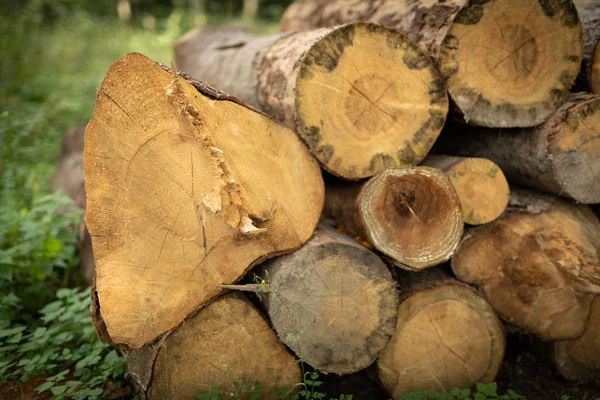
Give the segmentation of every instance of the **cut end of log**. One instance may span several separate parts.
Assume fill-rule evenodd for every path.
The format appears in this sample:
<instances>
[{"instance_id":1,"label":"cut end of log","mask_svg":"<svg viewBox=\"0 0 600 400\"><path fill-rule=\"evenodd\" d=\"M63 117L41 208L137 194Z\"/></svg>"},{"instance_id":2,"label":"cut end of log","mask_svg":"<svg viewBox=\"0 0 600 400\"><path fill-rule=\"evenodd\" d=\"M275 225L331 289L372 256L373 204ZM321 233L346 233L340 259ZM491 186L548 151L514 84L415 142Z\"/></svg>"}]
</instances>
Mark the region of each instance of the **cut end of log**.
<instances>
[{"instance_id":1,"label":"cut end of log","mask_svg":"<svg viewBox=\"0 0 600 400\"><path fill-rule=\"evenodd\" d=\"M452 268L457 277L463 281L477 286L501 317L511 323L534 334L544 341L569 339L579 337L583 332L593 294L600 292L600 260L597 253L600 248L600 223L587 206L575 206L566 202L555 200L548 208L537 213L533 213L524 208L512 209L497 220L480 228L467 232L452 260Z\"/></svg>"},{"instance_id":2,"label":"cut end of log","mask_svg":"<svg viewBox=\"0 0 600 400\"><path fill-rule=\"evenodd\" d=\"M408 36L373 24L356 23L333 29L309 49L303 58L296 84L297 127L300 134L324 167L334 174L349 179L358 179L374 175L386 168L416 165L425 157L443 127L448 109L448 102L444 83L430 58Z\"/></svg>"},{"instance_id":3,"label":"cut end of log","mask_svg":"<svg viewBox=\"0 0 600 400\"><path fill-rule=\"evenodd\" d=\"M503 359L505 344L502 325L487 302L471 288L458 283L446 283L417 291L402 302L398 314L398 322L394 336L380 357L377 364L380 379L393 398L400 399L403 394L419 389L441 392L446 392L455 387L469 387L478 382L493 382Z\"/></svg>"},{"instance_id":4,"label":"cut end of log","mask_svg":"<svg viewBox=\"0 0 600 400\"><path fill-rule=\"evenodd\" d=\"M554 342L554 363L559 373L566 379L573 382L590 382L600 378L600 296L597 296L592 303L590 315L583 335L577 339Z\"/></svg>"},{"instance_id":5,"label":"cut end of log","mask_svg":"<svg viewBox=\"0 0 600 400\"><path fill-rule=\"evenodd\" d=\"M268 257L295 249L310 238L318 221L323 202L323 180L317 164L294 133L269 119L198 83L191 84L185 78L165 69L143 55L132 53L112 64L98 92L95 113L86 130L84 164L88 202L86 224L91 236L96 260L96 285L101 315L113 343L138 348L173 328L189 315L222 291L215 285L234 283L254 264Z\"/></svg>"},{"instance_id":6,"label":"cut end of log","mask_svg":"<svg viewBox=\"0 0 600 400\"><path fill-rule=\"evenodd\" d=\"M442 155L430 155L421 164L441 169L448 177L456 190L461 203L464 222L471 225L479 225L488 223L499 217L509 204L510 190L507 180L499 166L486 158L464 157L457 157Z\"/></svg>"},{"instance_id":7,"label":"cut end of log","mask_svg":"<svg viewBox=\"0 0 600 400\"><path fill-rule=\"evenodd\" d=\"M376 255L347 237L321 224L314 237L302 248L290 255L282 257L266 264L268 274L266 278L275 292L268 295L268 310L274 327L282 341L287 345L304 361L319 371L341 375L359 371L372 364L389 341L394 331L399 300L395 282L386 266Z\"/></svg>"},{"instance_id":8,"label":"cut end of log","mask_svg":"<svg viewBox=\"0 0 600 400\"><path fill-rule=\"evenodd\" d=\"M302 381L299 365L280 342L277 337L257 310L242 295L228 295L211 304L189 319L169 335L157 352L147 397L158 400L175 398L184 399L195 399L199 394L208 392L216 385L221 393L232 393L232 398L242 398L241 389L234 384L240 380L251 384L260 383L263 390L261 398L270 399L278 399L278 391L288 392L297 383Z\"/></svg>"},{"instance_id":9,"label":"cut end of log","mask_svg":"<svg viewBox=\"0 0 600 400\"><path fill-rule=\"evenodd\" d=\"M400 169L388 169L370 180L365 186L362 191L359 209L369 241L380 251L401 264L397 266L409 269L420 269L439 264L450 258L457 247L463 231L463 222L460 201L452 184L440 170L428 167L413 167Z\"/></svg>"},{"instance_id":10,"label":"cut end of log","mask_svg":"<svg viewBox=\"0 0 600 400\"><path fill-rule=\"evenodd\" d=\"M566 118L558 125L548 137L548 148L554 176L562 191L567 195L577 201L586 204L596 203L600 202L600 96L593 96L587 100L577 103L572 107L568 109Z\"/></svg>"},{"instance_id":11,"label":"cut end of log","mask_svg":"<svg viewBox=\"0 0 600 400\"><path fill-rule=\"evenodd\" d=\"M581 24L575 7L570 0L507 0L470 2L457 15L444 40L439 55L439 63L443 75L448 78L448 89L452 99L469 124L493 127L529 127L543 123L553 111L561 105L575 80L581 64L583 47Z\"/></svg>"}]
</instances>

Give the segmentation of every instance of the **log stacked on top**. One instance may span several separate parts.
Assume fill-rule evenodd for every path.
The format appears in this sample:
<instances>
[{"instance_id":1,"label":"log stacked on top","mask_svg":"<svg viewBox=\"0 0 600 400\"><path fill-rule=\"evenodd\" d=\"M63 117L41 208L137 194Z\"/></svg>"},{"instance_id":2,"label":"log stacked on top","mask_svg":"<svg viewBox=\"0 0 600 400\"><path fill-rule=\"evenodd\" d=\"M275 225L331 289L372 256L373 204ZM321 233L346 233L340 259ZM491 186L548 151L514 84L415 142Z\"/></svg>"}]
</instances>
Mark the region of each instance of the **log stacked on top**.
<instances>
[{"instance_id":1,"label":"log stacked on top","mask_svg":"<svg viewBox=\"0 0 600 400\"><path fill-rule=\"evenodd\" d=\"M230 94L226 94L134 53L111 65L98 94L96 110L86 130L84 160L89 228L97 267L93 310L100 337L131 355L129 372L143 398L191 398L217 384L225 391L236 379L254 377L266 385L271 375L279 377L267 389L290 387L301 378L283 343L303 362L324 373L349 374L376 362L380 381L395 399L416 388L440 391L494 380L504 353L504 331L498 317L552 343L561 373L571 381L593 378L599 355L595 296L600 292L600 222L586 204L600 203L600 125L598 95L578 94L566 99L582 60L581 23L571 1L412 2L364 1L342 9L339 1L302 0L289 7L282 27L304 27L310 31L261 37L236 29L202 29L185 36L176 47L178 67ZM241 295L230 291L257 292L261 312L271 320L273 331ZM445 123L449 91L454 119L485 127ZM427 155L444 125L437 148L453 155ZM316 226L322 214L337 219L337 231L326 223ZM315 159L338 178L328 177L326 187ZM508 187L507 180L554 195ZM454 278L437 266L450 259ZM259 340L261 354L252 354Z\"/></svg>"}]
</instances>

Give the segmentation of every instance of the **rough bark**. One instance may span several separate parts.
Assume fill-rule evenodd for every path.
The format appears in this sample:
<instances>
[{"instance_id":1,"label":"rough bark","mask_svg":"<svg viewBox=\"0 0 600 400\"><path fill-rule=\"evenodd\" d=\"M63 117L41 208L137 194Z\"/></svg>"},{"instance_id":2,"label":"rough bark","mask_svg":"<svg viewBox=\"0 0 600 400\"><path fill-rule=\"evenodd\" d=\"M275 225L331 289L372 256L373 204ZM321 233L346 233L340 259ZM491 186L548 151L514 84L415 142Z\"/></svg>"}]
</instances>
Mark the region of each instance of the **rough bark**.
<instances>
[{"instance_id":1,"label":"rough bark","mask_svg":"<svg viewBox=\"0 0 600 400\"><path fill-rule=\"evenodd\" d=\"M457 125L450 127L442 134L434 147L433 152L488 158L500 167L510 182L543 190L552 193L572 198L581 203L587 204L600 203L600 123L600 96L578 93L570 96L569 101L559 108L545 124L533 129L488 130Z\"/></svg>"},{"instance_id":2,"label":"rough bark","mask_svg":"<svg viewBox=\"0 0 600 400\"><path fill-rule=\"evenodd\" d=\"M448 178L439 170L428 167L412 167L400 169L388 169L364 183L327 186L325 212L329 216L341 221L348 230L359 235L366 240L376 249L390 258L396 266L411 270L418 270L439 264L449 259L458 246L463 230L463 223L460 202L455 190Z\"/></svg>"},{"instance_id":3,"label":"rough bark","mask_svg":"<svg viewBox=\"0 0 600 400\"><path fill-rule=\"evenodd\" d=\"M452 261L452 268L458 278L477 287L503 319L547 341L577 338L583 333L594 293L600 293L600 234L600 221L586 205L575 205L557 198L512 188L509 209L497 220L484 226L472 229L466 233Z\"/></svg>"},{"instance_id":4,"label":"rough bark","mask_svg":"<svg viewBox=\"0 0 600 400\"><path fill-rule=\"evenodd\" d=\"M493 162L484 158L464 157L459 157L444 155L430 155L420 164L442 170L448 177L456 190L461 203L464 222L471 225L478 225L488 223L500 216L508 204L510 191L508 183L500 168Z\"/></svg>"},{"instance_id":5,"label":"rough bark","mask_svg":"<svg viewBox=\"0 0 600 400\"><path fill-rule=\"evenodd\" d=\"M106 328L106 335L112 344L135 348L151 342L171 329L222 291L215 285L234 283L251 267L267 258L293 250L308 240L316 227L323 203L323 181L317 164L297 137L290 131L262 115L243 106L235 99L160 66L143 55L131 53L110 66L98 93L95 113L86 130L84 161L86 189L88 195L86 223L91 236L96 263L95 295L98 300L97 315Z\"/></svg>"},{"instance_id":6,"label":"rough bark","mask_svg":"<svg viewBox=\"0 0 600 400\"><path fill-rule=\"evenodd\" d=\"M565 379L575 382L590 382L600 379L600 296L596 296L591 306L591 311L584 333L578 339L559 341L554 343L554 362L558 371Z\"/></svg>"},{"instance_id":7,"label":"rough bark","mask_svg":"<svg viewBox=\"0 0 600 400\"><path fill-rule=\"evenodd\" d=\"M400 399L403 394L419 389L441 392L446 392L455 387L469 387L478 382L493 382L504 356L505 340L502 325L487 302L476 291L441 272L437 267L420 273L405 273L399 276L402 298L398 313L398 323L393 337L377 362L379 377L393 399Z\"/></svg>"},{"instance_id":8,"label":"rough bark","mask_svg":"<svg viewBox=\"0 0 600 400\"><path fill-rule=\"evenodd\" d=\"M299 358L319 371L341 375L359 371L373 363L390 339L395 327L398 304L398 295L395 282L385 264L373 253L350 238L338 232L326 222L322 222L311 240L294 253L271 260L258 268L257 275L263 283L240 286L234 288L262 293L260 298L280 339L297 354Z\"/></svg>"},{"instance_id":9,"label":"rough bark","mask_svg":"<svg viewBox=\"0 0 600 400\"><path fill-rule=\"evenodd\" d=\"M277 399L277 390L287 391L302 380L300 368L292 356L279 341L276 335L256 309L240 294L228 294L201 310L178 327L156 345L135 350L128 355L128 373L142 399L196 399L199 394L208 392L216 385L221 393L226 393L233 398L248 398L250 391L244 391L234 383L241 380L252 385L260 383L263 389L260 399Z\"/></svg>"},{"instance_id":10,"label":"rough bark","mask_svg":"<svg viewBox=\"0 0 600 400\"><path fill-rule=\"evenodd\" d=\"M576 85L577 90L600 94L600 3L594 3L577 7L581 20L583 31L583 58L580 73L577 78Z\"/></svg>"},{"instance_id":11,"label":"rough bark","mask_svg":"<svg viewBox=\"0 0 600 400\"><path fill-rule=\"evenodd\" d=\"M532 127L544 122L552 112L562 104L578 73L582 57L582 34L580 21L575 8L570 0L532 0L476 1L456 0L447 1L391 0L298 0L290 6L282 18L281 27L284 32L328 26L356 21L374 22L399 30L414 39L438 64L442 74L448 82L448 90L458 113L469 124L492 127Z\"/></svg>"},{"instance_id":12,"label":"rough bark","mask_svg":"<svg viewBox=\"0 0 600 400\"><path fill-rule=\"evenodd\" d=\"M178 67L201 79L258 107L299 134L325 169L335 175L349 179L358 179L372 176L386 168L415 165L424 158L444 125L448 107L446 87L431 59L421 51L415 43L405 35L371 24L356 23L347 25L291 34L257 37L237 32L225 32L218 37L197 30L179 41L175 48Z\"/></svg>"}]
</instances>

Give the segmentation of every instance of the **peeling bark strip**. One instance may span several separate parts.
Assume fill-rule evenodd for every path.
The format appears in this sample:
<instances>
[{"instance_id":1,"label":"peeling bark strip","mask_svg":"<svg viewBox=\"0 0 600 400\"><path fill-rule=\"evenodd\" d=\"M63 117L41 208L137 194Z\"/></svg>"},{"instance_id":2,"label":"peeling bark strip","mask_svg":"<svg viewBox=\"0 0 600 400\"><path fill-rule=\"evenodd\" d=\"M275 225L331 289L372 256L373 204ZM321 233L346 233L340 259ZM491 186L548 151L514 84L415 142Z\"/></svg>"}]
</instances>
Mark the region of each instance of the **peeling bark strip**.
<instances>
[{"instance_id":1,"label":"peeling bark strip","mask_svg":"<svg viewBox=\"0 0 600 400\"><path fill-rule=\"evenodd\" d=\"M469 124L492 127L529 127L541 124L564 100L579 71L582 54L582 33L577 11L570 0L491 0L469 1L463 0L431 1L409 0L298 0L287 9L282 19L281 30L285 32L322 27L357 21L365 21L383 24L406 34L418 43L438 64L444 78L448 80L448 90L459 114Z\"/></svg>"},{"instance_id":2,"label":"peeling bark strip","mask_svg":"<svg viewBox=\"0 0 600 400\"><path fill-rule=\"evenodd\" d=\"M256 309L242 295L230 294L223 297L201 310L176 329L161 343L151 351L138 356L135 363L128 363L129 373L132 377L138 377L136 388L142 399L150 400L175 399L196 399L199 394L209 392L213 386L217 385L221 393L236 393L242 396L234 382L241 380L253 384L259 382L263 389L261 399L278 399L278 390L288 391L302 379L300 368L292 356L279 341L276 335Z\"/></svg>"},{"instance_id":3,"label":"peeling bark strip","mask_svg":"<svg viewBox=\"0 0 600 400\"><path fill-rule=\"evenodd\" d=\"M386 168L415 165L424 158L443 127L448 109L448 102L445 85L431 59L408 37L397 32L371 24L357 23L293 34L283 34L259 38L237 32L225 32L216 39L212 32L196 31L185 36L175 47L178 67L207 82L235 95L256 106L275 119L296 130L325 169L338 176L354 180L372 176Z\"/></svg>"},{"instance_id":4,"label":"peeling bark strip","mask_svg":"<svg viewBox=\"0 0 600 400\"><path fill-rule=\"evenodd\" d=\"M433 152L486 158L496 163L511 182L572 198L581 203L588 204L600 203L600 95L574 94L548 120L544 125L529 129L486 130L482 128L471 128L460 125L448 127L446 132L441 135L433 150Z\"/></svg>"},{"instance_id":5,"label":"peeling bark strip","mask_svg":"<svg viewBox=\"0 0 600 400\"><path fill-rule=\"evenodd\" d=\"M600 4L596 4L592 3L585 6L579 6L578 11L580 16L583 29L583 60L580 73L577 79L576 86L577 90L600 94Z\"/></svg>"},{"instance_id":6,"label":"peeling bark strip","mask_svg":"<svg viewBox=\"0 0 600 400\"><path fill-rule=\"evenodd\" d=\"M392 276L383 262L373 253L350 238L338 232L326 223L322 222L311 240L294 253L274 259L259 267L257 273L265 279L265 284L240 286L244 289L266 293L260 296L279 338L296 353L299 358L321 372L343 375L359 371L372 364L389 341L395 328L398 303L398 293Z\"/></svg>"},{"instance_id":7,"label":"peeling bark strip","mask_svg":"<svg viewBox=\"0 0 600 400\"><path fill-rule=\"evenodd\" d=\"M488 223L500 216L508 204L510 191L507 180L498 165L489 160L483 158L463 157L457 157L445 155L430 155L420 164L442 170L450 180L457 192L461 205L464 222L473 225L478 225Z\"/></svg>"},{"instance_id":8,"label":"peeling bark strip","mask_svg":"<svg viewBox=\"0 0 600 400\"><path fill-rule=\"evenodd\" d=\"M449 277L436 268L416 274L407 272L398 276L403 297L398 312L398 322L394 336L378 360L377 364L379 377L393 399L400 399L403 394L419 389L444 393L455 387L472 387L476 382L493 383L504 355L505 341L502 325L487 302L473 289Z\"/></svg>"},{"instance_id":9,"label":"peeling bark strip","mask_svg":"<svg viewBox=\"0 0 600 400\"><path fill-rule=\"evenodd\" d=\"M559 373L566 379L573 382L591 382L597 379L600 375L600 296L596 296L591 306L591 311L583 335L576 339L571 340L559 341L554 343L554 363Z\"/></svg>"},{"instance_id":10,"label":"peeling bark strip","mask_svg":"<svg viewBox=\"0 0 600 400\"><path fill-rule=\"evenodd\" d=\"M132 53L111 65L99 90L95 113L86 130L84 164L88 202L86 221L92 240L96 266L97 320L105 325L105 338L113 344L138 348L167 332L222 291L215 285L234 283L253 265L271 256L291 251L309 239L317 223L323 205L323 181L317 164L294 134L266 117L240 105L232 98L166 70L143 55Z\"/></svg>"},{"instance_id":11,"label":"peeling bark strip","mask_svg":"<svg viewBox=\"0 0 600 400\"><path fill-rule=\"evenodd\" d=\"M452 260L452 268L457 277L467 283L475 285L501 317L511 323L536 335L543 341L550 341L577 338L583 333L594 293L600 293L600 223L589 207L513 188L509 208L498 220L467 232Z\"/></svg>"},{"instance_id":12,"label":"peeling bark strip","mask_svg":"<svg viewBox=\"0 0 600 400\"><path fill-rule=\"evenodd\" d=\"M342 221L346 228L368 240L373 247L390 258L397 267L412 270L418 270L439 264L449 259L457 247L463 231L463 223L460 202L455 190L448 178L438 169L427 167L413 167L407 168L386 170L365 183L327 186L326 195L325 214Z\"/></svg>"}]
</instances>

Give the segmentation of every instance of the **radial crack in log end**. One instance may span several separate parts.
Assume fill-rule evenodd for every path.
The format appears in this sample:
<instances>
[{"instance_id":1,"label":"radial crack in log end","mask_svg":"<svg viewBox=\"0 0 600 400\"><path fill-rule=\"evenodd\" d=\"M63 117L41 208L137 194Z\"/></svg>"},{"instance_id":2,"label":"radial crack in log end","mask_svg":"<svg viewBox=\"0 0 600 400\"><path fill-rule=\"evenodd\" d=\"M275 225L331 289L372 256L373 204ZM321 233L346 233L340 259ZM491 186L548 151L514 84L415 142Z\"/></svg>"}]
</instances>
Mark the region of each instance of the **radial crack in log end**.
<instances>
[{"instance_id":1,"label":"radial crack in log end","mask_svg":"<svg viewBox=\"0 0 600 400\"><path fill-rule=\"evenodd\" d=\"M552 202L546 202L546 208L533 213L526 208L509 208L507 212L496 221L467 233L452 261L452 268L459 279L477 286L501 317L513 324L535 334L544 341L576 338L582 334L594 294L600 293L600 261L598 257L600 246L600 223L588 206L577 206L557 199ZM536 200L533 193L529 199Z\"/></svg>"},{"instance_id":2,"label":"radial crack in log end","mask_svg":"<svg viewBox=\"0 0 600 400\"><path fill-rule=\"evenodd\" d=\"M190 82L139 54L130 54L111 65L99 91L95 113L86 130L84 160L88 201L87 225L91 236L96 264L96 284L100 315L112 343L136 349L166 332L222 291L215 285L234 283L254 264L270 256L290 251L309 239L317 223L323 202L323 181L317 164L297 137L289 130L196 82Z\"/></svg>"},{"instance_id":3,"label":"radial crack in log end","mask_svg":"<svg viewBox=\"0 0 600 400\"><path fill-rule=\"evenodd\" d=\"M402 275L399 276L403 297L398 312L398 321L394 335L377 362L378 374L383 384L394 399L400 399L403 394L419 389L440 392L446 392L455 387L469 387L478 382L490 382L494 380L503 358L505 344L502 326L489 304L473 289L450 278L428 282L433 269L420 273L407 284L402 284Z\"/></svg>"}]
</instances>

